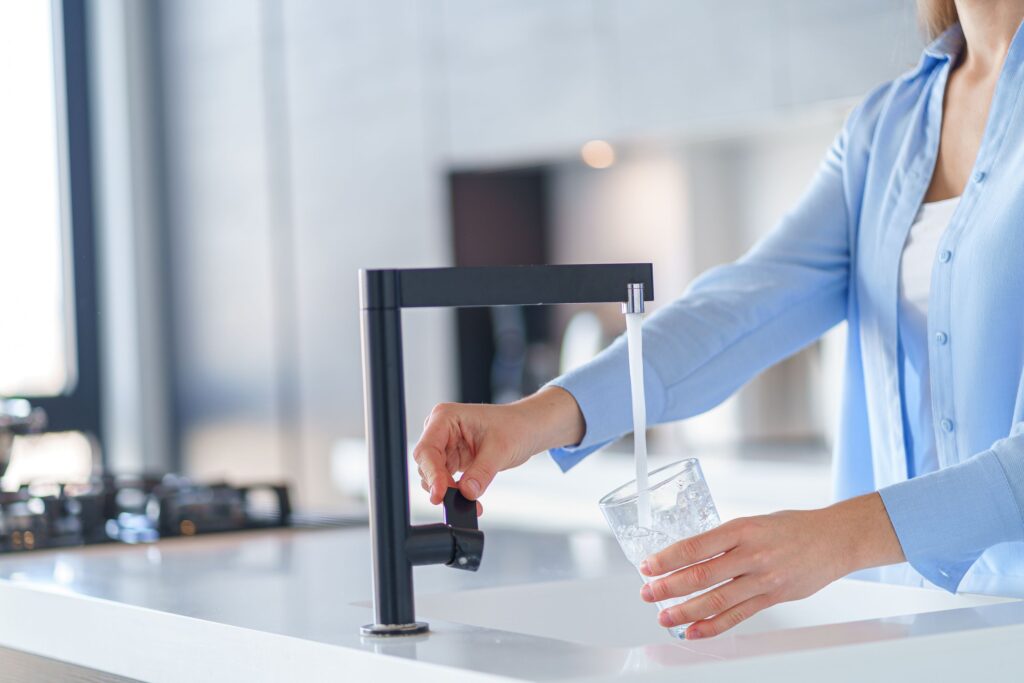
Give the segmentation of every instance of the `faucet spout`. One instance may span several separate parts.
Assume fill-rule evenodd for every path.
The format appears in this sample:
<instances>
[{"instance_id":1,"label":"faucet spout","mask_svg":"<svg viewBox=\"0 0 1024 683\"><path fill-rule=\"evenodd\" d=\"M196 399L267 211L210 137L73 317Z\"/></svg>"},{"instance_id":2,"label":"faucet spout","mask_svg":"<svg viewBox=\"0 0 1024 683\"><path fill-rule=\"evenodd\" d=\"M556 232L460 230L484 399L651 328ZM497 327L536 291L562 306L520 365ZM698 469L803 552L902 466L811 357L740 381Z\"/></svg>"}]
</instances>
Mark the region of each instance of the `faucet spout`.
<instances>
[{"instance_id":1,"label":"faucet spout","mask_svg":"<svg viewBox=\"0 0 1024 683\"><path fill-rule=\"evenodd\" d=\"M644 286L642 282L640 283L629 283L627 291L627 300L621 306L623 314L641 314L645 312L644 293Z\"/></svg>"}]
</instances>

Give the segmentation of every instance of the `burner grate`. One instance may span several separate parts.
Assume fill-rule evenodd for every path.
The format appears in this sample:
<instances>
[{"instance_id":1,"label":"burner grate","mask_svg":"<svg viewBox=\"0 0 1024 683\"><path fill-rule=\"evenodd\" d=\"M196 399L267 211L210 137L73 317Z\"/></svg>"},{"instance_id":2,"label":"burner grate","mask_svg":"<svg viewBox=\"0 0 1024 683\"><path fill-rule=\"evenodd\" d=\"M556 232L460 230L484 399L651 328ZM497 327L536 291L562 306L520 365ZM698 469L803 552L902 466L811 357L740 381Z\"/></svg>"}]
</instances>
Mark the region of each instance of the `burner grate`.
<instances>
[{"instance_id":1,"label":"burner grate","mask_svg":"<svg viewBox=\"0 0 1024 683\"><path fill-rule=\"evenodd\" d=\"M84 485L57 484L24 486L17 491L0 492L0 553L17 552L110 542L141 543L176 536L189 536L220 532L293 526L328 526L324 523L310 523L308 519L294 522L288 487L278 484L237 487L225 483L199 484L179 475L156 477L117 477L106 475Z\"/></svg>"}]
</instances>

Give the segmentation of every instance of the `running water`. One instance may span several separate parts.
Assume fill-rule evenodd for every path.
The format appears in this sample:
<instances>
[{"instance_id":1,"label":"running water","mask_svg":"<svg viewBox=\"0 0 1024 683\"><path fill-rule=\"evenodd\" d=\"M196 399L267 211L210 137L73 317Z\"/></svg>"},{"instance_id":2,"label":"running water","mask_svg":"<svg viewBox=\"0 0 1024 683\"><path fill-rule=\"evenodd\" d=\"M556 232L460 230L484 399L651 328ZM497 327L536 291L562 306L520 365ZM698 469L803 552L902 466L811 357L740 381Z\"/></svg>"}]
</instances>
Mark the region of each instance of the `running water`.
<instances>
[{"instance_id":1,"label":"running water","mask_svg":"<svg viewBox=\"0 0 1024 683\"><path fill-rule=\"evenodd\" d=\"M626 323L634 434L634 450L637 493L638 527L650 529L652 525L649 494L646 435L646 413L643 370L642 335L642 313L626 313Z\"/></svg>"}]
</instances>

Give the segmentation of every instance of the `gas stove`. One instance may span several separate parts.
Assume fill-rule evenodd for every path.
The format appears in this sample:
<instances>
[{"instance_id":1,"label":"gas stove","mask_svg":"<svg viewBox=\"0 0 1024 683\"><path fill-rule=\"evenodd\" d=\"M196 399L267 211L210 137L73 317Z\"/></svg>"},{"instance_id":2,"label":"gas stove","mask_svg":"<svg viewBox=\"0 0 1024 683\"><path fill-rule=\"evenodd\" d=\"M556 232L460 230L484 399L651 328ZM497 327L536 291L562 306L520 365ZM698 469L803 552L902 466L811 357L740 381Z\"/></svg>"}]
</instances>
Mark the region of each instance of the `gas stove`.
<instances>
[{"instance_id":1,"label":"gas stove","mask_svg":"<svg viewBox=\"0 0 1024 683\"><path fill-rule=\"evenodd\" d=\"M162 538L241 530L291 526L293 518L288 489L285 485L232 486L226 483L199 484L176 474L157 477L117 477L106 475L85 484L35 484L21 487L18 491L0 492L0 553L116 542L131 543L151 542Z\"/></svg>"}]
</instances>

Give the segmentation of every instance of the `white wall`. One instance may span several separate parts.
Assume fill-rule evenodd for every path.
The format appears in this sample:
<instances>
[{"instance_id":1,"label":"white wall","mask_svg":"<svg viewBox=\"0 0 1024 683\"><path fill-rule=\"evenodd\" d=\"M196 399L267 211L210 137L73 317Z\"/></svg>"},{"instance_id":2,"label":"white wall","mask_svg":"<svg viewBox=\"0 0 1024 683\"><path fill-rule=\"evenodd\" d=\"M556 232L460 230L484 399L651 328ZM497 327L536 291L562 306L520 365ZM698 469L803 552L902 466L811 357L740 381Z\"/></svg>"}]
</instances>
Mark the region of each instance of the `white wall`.
<instances>
[{"instance_id":1,"label":"white wall","mask_svg":"<svg viewBox=\"0 0 1024 683\"><path fill-rule=\"evenodd\" d=\"M459 163L557 157L574 152L580 142L595 137L627 139L691 134L695 129L722 129L832 100L855 97L915 64L921 46L910 0L516 0L446 0L441 17L440 56L447 157Z\"/></svg>"},{"instance_id":2,"label":"white wall","mask_svg":"<svg viewBox=\"0 0 1024 683\"><path fill-rule=\"evenodd\" d=\"M331 501L332 494L326 472L330 444L341 435L351 436L363 433L363 406L356 271L360 268L433 266L451 263L451 242L446 221L446 188L439 159L441 152L434 66L430 56L435 19L428 3L323 3L291 2L284 5L285 46L290 114L287 136L290 141L298 287L297 296L305 467L318 501ZM415 438L432 404L454 399L453 354L453 322L449 311L408 311L403 314L407 410L410 438Z\"/></svg>"}]
</instances>

